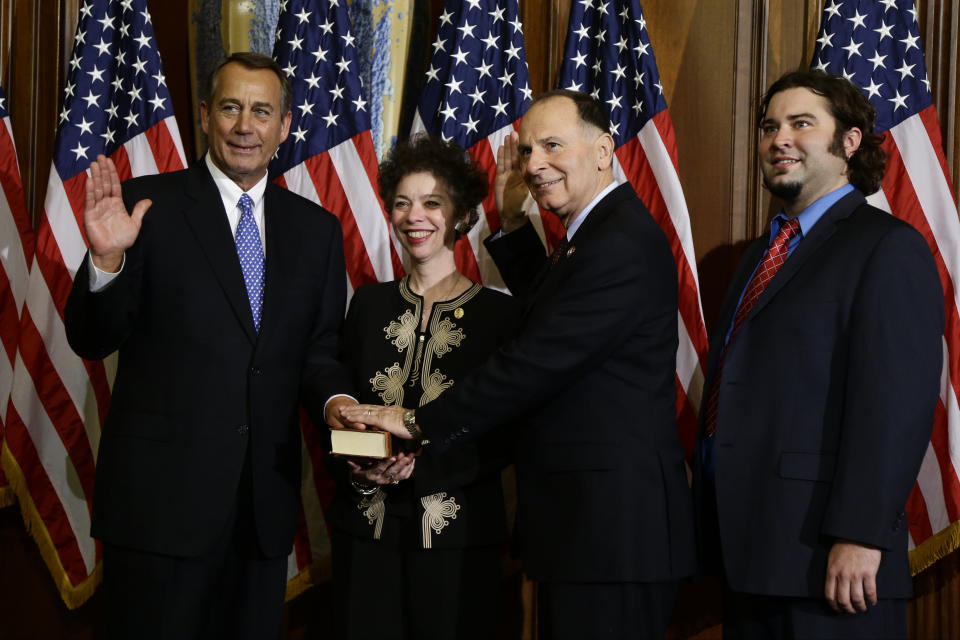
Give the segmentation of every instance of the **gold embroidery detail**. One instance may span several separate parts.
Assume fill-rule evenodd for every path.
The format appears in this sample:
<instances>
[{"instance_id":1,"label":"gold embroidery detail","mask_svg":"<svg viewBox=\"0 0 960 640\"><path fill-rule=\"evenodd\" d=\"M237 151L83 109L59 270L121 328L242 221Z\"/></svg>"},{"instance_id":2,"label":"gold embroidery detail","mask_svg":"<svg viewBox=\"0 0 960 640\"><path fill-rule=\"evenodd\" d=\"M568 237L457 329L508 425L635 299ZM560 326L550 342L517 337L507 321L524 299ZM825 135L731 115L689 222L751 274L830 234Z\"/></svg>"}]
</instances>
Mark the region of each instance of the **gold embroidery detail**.
<instances>
[{"instance_id":1,"label":"gold embroidery detail","mask_svg":"<svg viewBox=\"0 0 960 640\"><path fill-rule=\"evenodd\" d=\"M373 390L377 392L384 404L389 405L395 404L402 405L404 393L403 386L406 380L407 376L401 369L399 363L396 363L386 368L384 372L377 372L374 377L369 379Z\"/></svg>"},{"instance_id":2,"label":"gold embroidery detail","mask_svg":"<svg viewBox=\"0 0 960 640\"><path fill-rule=\"evenodd\" d=\"M398 351L400 352L409 347L415 338L418 321L417 317L408 309L401 316L398 321L393 321L384 329L387 339L391 339L392 344L397 347Z\"/></svg>"},{"instance_id":3,"label":"gold embroidery detail","mask_svg":"<svg viewBox=\"0 0 960 640\"><path fill-rule=\"evenodd\" d=\"M420 402L420 406L424 405L440 396L443 391L454 384L454 379L447 380L447 377L441 373L439 369L435 369L433 373L425 377L423 386L424 390Z\"/></svg>"},{"instance_id":4,"label":"gold embroidery detail","mask_svg":"<svg viewBox=\"0 0 960 640\"><path fill-rule=\"evenodd\" d=\"M364 497L358 505L358 509L362 511L369 524L374 526L374 539L378 540L381 539L383 525L385 514L385 492L378 488L376 492L370 496Z\"/></svg>"},{"instance_id":5,"label":"gold embroidery detail","mask_svg":"<svg viewBox=\"0 0 960 640\"><path fill-rule=\"evenodd\" d=\"M440 492L431 495L422 497L421 502L425 511L422 517L422 540L424 549L432 548L432 532L439 535L445 527L449 525L449 519L456 519L460 507L453 497L447 498L447 492Z\"/></svg>"},{"instance_id":6,"label":"gold embroidery detail","mask_svg":"<svg viewBox=\"0 0 960 640\"><path fill-rule=\"evenodd\" d=\"M450 352L454 346L459 346L464 338L464 333L462 329L456 328L456 324L452 322L449 318L442 318L436 325L435 329L432 333L430 341L434 353L438 358Z\"/></svg>"},{"instance_id":7,"label":"gold embroidery detail","mask_svg":"<svg viewBox=\"0 0 960 640\"><path fill-rule=\"evenodd\" d=\"M459 319L463 318L464 314L464 310L461 308L457 308L454 312L454 318Z\"/></svg>"}]
</instances>

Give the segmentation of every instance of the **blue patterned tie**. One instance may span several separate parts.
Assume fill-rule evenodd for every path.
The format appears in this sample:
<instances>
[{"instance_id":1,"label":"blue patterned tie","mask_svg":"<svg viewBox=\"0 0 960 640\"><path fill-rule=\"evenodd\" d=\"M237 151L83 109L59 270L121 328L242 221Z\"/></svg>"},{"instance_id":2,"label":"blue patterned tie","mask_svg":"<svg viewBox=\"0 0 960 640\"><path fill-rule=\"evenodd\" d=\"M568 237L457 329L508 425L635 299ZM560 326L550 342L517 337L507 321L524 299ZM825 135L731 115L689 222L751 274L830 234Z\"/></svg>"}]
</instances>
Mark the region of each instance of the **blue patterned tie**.
<instances>
[{"instance_id":1,"label":"blue patterned tie","mask_svg":"<svg viewBox=\"0 0 960 640\"><path fill-rule=\"evenodd\" d=\"M249 195L245 193L240 198L237 206L241 212L236 232L235 241L248 295L256 331L259 333L261 318L263 294L264 255L259 232L253 212L253 202Z\"/></svg>"}]
</instances>

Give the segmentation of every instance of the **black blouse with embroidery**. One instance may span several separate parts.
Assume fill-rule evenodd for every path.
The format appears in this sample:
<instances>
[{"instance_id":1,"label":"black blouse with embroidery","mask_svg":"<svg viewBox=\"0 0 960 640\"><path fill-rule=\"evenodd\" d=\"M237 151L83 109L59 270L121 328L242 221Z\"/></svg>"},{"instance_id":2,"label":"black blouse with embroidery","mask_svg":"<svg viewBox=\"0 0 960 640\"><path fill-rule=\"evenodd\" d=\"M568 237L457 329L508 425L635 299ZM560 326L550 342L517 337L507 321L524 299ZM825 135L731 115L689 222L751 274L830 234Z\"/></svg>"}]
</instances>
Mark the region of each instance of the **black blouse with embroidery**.
<instances>
[{"instance_id":1,"label":"black blouse with embroidery","mask_svg":"<svg viewBox=\"0 0 960 640\"><path fill-rule=\"evenodd\" d=\"M452 301L434 303L425 333L420 331L423 299L409 289L406 278L398 281L359 287L353 296L341 337L341 358L351 372L354 396L362 403L398 405L413 409L427 403L457 382L512 336L517 324L517 307L512 297L476 284ZM351 488L343 461L330 461L338 485L329 514L331 525L345 533L406 548L454 548L500 542L506 537L506 522L500 475L509 458L511 435L500 430L437 457L425 445L411 478L395 486L387 486L371 496L362 496Z\"/></svg>"}]
</instances>

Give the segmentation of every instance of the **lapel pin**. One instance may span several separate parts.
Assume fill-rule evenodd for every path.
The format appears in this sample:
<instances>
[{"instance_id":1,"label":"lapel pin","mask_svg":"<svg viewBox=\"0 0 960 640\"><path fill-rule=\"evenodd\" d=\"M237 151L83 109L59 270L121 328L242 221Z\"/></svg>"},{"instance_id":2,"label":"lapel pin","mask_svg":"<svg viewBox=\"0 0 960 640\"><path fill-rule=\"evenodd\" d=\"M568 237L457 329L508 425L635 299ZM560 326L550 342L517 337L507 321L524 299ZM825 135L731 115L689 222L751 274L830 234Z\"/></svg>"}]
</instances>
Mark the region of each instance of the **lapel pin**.
<instances>
[{"instance_id":1,"label":"lapel pin","mask_svg":"<svg viewBox=\"0 0 960 640\"><path fill-rule=\"evenodd\" d=\"M453 314L456 319L460 319L464 316L464 312L463 308L459 307L455 309L454 314Z\"/></svg>"},{"instance_id":2,"label":"lapel pin","mask_svg":"<svg viewBox=\"0 0 960 640\"><path fill-rule=\"evenodd\" d=\"M566 257L569 258L575 253L576 249L575 245L571 245L568 249L566 253Z\"/></svg>"}]
</instances>

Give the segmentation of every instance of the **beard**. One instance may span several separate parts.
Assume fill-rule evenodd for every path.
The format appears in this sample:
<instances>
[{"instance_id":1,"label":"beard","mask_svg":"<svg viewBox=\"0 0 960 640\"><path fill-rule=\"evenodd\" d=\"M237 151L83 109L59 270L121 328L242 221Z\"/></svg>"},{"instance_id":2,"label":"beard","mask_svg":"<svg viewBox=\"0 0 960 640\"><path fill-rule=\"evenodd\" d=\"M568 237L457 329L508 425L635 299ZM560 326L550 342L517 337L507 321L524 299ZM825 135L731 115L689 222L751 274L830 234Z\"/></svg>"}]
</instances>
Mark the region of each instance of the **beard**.
<instances>
[{"instance_id":1,"label":"beard","mask_svg":"<svg viewBox=\"0 0 960 640\"><path fill-rule=\"evenodd\" d=\"M763 178L763 185L771 194L779 198L785 202L792 202L799 196L804 184L799 182L771 183L765 175Z\"/></svg>"}]
</instances>

